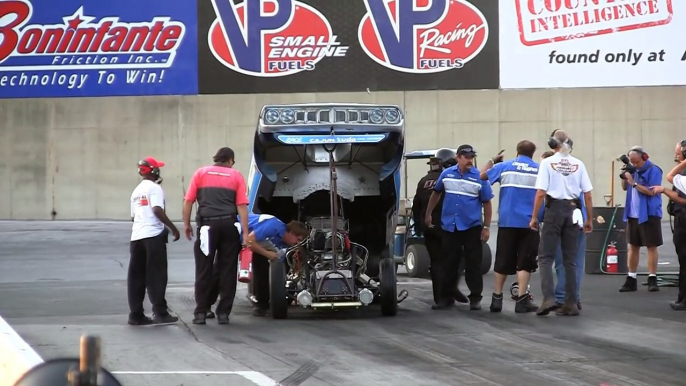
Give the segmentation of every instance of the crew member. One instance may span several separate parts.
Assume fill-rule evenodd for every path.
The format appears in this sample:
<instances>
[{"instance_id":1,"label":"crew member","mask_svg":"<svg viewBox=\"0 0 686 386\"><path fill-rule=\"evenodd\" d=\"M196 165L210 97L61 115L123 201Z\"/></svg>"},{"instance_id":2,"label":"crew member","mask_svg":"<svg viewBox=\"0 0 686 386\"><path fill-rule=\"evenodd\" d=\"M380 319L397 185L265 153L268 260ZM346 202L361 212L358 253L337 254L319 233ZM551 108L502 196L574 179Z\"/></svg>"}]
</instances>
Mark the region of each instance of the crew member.
<instances>
[{"instance_id":1,"label":"crew member","mask_svg":"<svg viewBox=\"0 0 686 386\"><path fill-rule=\"evenodd\" d=\"M657 279L658 247L663 244L661 220L662 214L662 201L659 195L654 194L650 188L661 184L663 176L662 170L649 160L648 154L640 146L635 146L628 153L631 164L635 170L631 173L625 170L622 175L622 189L627 192L626 197L624 220L627 224L627 240L629 245L628 258L628 264L629 272L625 282L619 290L621 292L630 292L637 291L637 272L641 247L647 247L648 257L648 291L654 292L659 290Z\"/></svg>"},{"instance_id":2,"label":"crew member","mask_svg":"<svg viewBox=\"0 0 686 386\"><path fill-rule=\"evenodd\" d=\"M503 155L499 154L494 157L483 166L481 173L481 180L488 180L491 184L500 183L499 212L496 256L494 265L495 279L494 290L490 307L490 312L498 312L502 311L503 293L503 287L508 275L517 275L518 283L518 296L516 300L515 313L522 313L533 312L539 307L532 303L528 290L531 273L537 268L537 256L540 239L539 232L529 228L536 193L535 186L539 164L532 159L537 147L533 142L525 140L518 143L516 149L517 155L514 160L502 161Z\"/></svg>"},{"instance_id":3,"label":"crew member","mask_svg":"<svg viewBox=\"0 0 686 386\"><path fill-rule=\"evenodd\" d=\"M552 268L557 246L561 244L565 274L565 300L563 306L557 310L557 315L579 315L576 297L577 290L576 269L576 258L578 234L581 230L578 224L581 220L575 217L575 212L580 206L580 192L583 192L587 211L587 219L584 223L584 231L588 233L592 231L592 199L591 195L592 185L584 163L580 160L570 155L571 148L567 134L561 130L554 130L547 144L555 151L554 155L543 160L540 165L536 183L537 190L530 226L534 230L538 229L538 214L545 199L544 227L541 234L543 251L539 260L543 301L536 313L540 315L546 315L555 308L554 283Z\"/></svg>"},{"instance_id":4,"label":"crew member","mask_svg":"<svg viewBox=\"0 0 686 386\"><path fill-rule=\"evenodd\" d=\"M674 243L679 263L679 291L677 300L669 305L673 310L686 311L686 139L677 144L675 152L675 162L679 163L676 167L669 172L666 178L673 186L673 190L666 190L661 186L657 186L653 187L653 192L657 194L663 193L670 198L669 214L674 216L673 243Z\"/></svg>"},{"instance_id":5,"label":"crew member","mask_svg":"<svg viewBox=\"0 0 686 386\"><path fill-rule=\"evenodd\" d=\"M454 305L454 290L459 279L458 267L463 256L465 260L465 280L470 291L469 300L471 310L480 310L483 287L483 278L481 272L481 263L483 251L483 242L488 241L492 210L491 200L494 196L490 183L480 179L480 173L473 163L476 153L472 146L465 144L457 149L457 165L443 170L436 183L425 212L425 223L429 228L433 227L432 214L443 192L444 200L441 213L442 243L443 259L439 262L440 276L440 301L431 308L436 309L444 309Z\"/></svg>"},{"instance_id":6,"label":"crew member","mask_svg":"<svg viewBox=\"0 0 686 386\"><path fill-rule=\"evenodd\" d=\"M196 305L193 324L206 324L206 313L210 306L209 302L215 261L219 276L219 287L220 299L216 309L218 324L228 324L237 287L237 265L241 244L241 237L234 224L237 220L237 215L241 216L241 224L244 244L248 234L248 218L247 207L248 201L244 177L236 170L232 168L234 164L234 150L223 146L214 157L214 165L201 167L194 173L185 196L183 211L185 234L188 240L192 240L193 232L190 221L193 203L197 200L198 204L196 219L198 237L194 244L195 266L195 295Z\"/></svg>"},{"instance_id":7,"label":"crew member","mask_svg":"<svg viewBox=\"0 0 686 386\"><path fill-rule=\"evenodd\" d=\"M557 244L554 267L557 280L555 288L555 295L556 301L555 310L563 306L565 297L565 272L561 245ZM580 232L577 241L576 266L577 290L576 296L578 310L582 309L580 298L580 289L584 271L586 243L586 232ZM587 219L587 215L585 207L585 200L579 200L580 207L577 213L581 213L582 222L578 224L581 228ZM567 138L570 149L570 155L573 151L573 142L571 138ZM543 220L544 211L540 210L539 221L542 222ZM551 156L555 152L550 152ZM580 197L584 192L580 192ZM542 223L540 227L545 226Z\"/></svg>"},{"instance_id":8,"label":"crew member","mask_svg":"<svg viewBox=\"0 0 686 386\"><path fill-rule=\"evenodd\" d=\"M430 170L418 183L412 206L416 234L419 236L423 235L425 245L429 254L431 267L430 272L433 287L434 303L438 305L439 299L439 276L438 262L442 257L442 233L440 229L441 219L441 213L443 201L443 196L442 194L432 213L432 222L434 227L430 228L425 224L424 219L427 206L437 180L444 169L454 166L457 162L455 158L456 154L453 150L444 148L437 151L434 156L427 163ZM454 300L460 303L467 303L469 299L458 289L459 279L456 282Z\"/></svg>"},{"instance_id":9,"label":"crew member","mask_svg":"<svg viewBox=\"0 0 686 386\"><path fill-rule=\"evenodd\" d=\"M138 173L143 179L133 191L130 200L131 213L133 225L130 241L130 260L127 279L128 299L130 310L128 325L144 325L170 323L175 323L179 319L169 314L165 297L168 276L165 226L170 229L176 242L180 237L179 231L166 215L164 210L165 206L164 190L155 181L160 179L160 168L165 165L152 157L148 157L138 163ZM143 305L146 289L153 308L153 318L145 317Z\"/></svg>"}]
</instances>

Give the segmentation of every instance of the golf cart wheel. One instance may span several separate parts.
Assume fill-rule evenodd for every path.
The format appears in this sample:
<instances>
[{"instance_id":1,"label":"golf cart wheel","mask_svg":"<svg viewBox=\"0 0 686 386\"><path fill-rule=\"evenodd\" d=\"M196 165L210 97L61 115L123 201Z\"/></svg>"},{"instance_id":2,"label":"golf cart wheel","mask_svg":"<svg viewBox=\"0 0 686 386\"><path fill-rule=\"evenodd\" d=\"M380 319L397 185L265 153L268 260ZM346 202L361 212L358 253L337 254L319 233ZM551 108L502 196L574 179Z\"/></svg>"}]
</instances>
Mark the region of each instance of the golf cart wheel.
<instances>
[{"instance_id":1,"label":"golf cart wheel","mask_svg":"<svg viewBox=\"0 0 686 386\"><path fill-rule=\"evenodd\" d=\"M483 243L482 254L482 260L481 271L482 275L486 274L490 271L492 263L492 252L490 247L487 243Z\"/></svg>"},{"instance_id":2,"label":"golf cart wheel","mask_svg":"<svg viewBox=\"0 0 686 386\"><path fill-rule=\"evenodd\" d=\"M410 277L417 277L424 278L429 276L430 258L427 250L425 246L420 244L414 244L406 248L404 260L407 272Z\"/></svg>"},{"instance_id":3,"label":"golf cart wheel","mask_svg":"<svg viewBox=\"0 0 686 386\"><path fill-rule=\"evenodd\" d=\"M273 318L276 319L286 319L288 311L288 303L286 287L286 277L285 266L283 262L279 260L270 262L270 274L269 278L270 294L270 306Z\"/></svg>"},{"instance_id":4,"label":"golf cart wheel","mask_svg":"<svg viewBox=\"0 0 686 386\"><path fill-rule=\"evenodd\" d=\"M390 258L385 258L380 261L379 267L380 275L379 291L380 297L380 305L382 316L395 316L397 313L398 304L397 303L397 287L395 267L395 262Z\"/></svg>"}]
</instances>

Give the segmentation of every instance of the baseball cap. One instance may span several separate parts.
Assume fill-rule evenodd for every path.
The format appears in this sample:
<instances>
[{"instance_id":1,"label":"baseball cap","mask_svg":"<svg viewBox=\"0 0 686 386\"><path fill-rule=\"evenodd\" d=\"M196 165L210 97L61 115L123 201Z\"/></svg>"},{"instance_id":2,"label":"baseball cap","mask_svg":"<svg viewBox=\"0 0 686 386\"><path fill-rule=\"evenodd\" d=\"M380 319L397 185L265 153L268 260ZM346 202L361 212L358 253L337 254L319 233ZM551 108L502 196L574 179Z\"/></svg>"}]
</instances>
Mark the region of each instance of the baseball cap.
<instances>
[{"instance_id":1,"label":"baseball cap","mask_svg":"<svg viewBox=\"0 0 686 386\"><path fill-rule=\"evenodd\" d=\"M147 157L143 160L146 162L151 166L154 168L160 168L164 166L165 164L166 163L157 160L153 157Z\"/></svg>"},{"instance_id":2,"label":"baseball cap","mask_svg":"<svg viewBox=\"0 0 686 386\"><path fill-rule=\"evenodd\" d=\"M472 146L467 144L462 144L464 145L459 146L457 150L457 155L461 155L474 156L477 154L475 150Z\"/></svg>"}]
</instances>

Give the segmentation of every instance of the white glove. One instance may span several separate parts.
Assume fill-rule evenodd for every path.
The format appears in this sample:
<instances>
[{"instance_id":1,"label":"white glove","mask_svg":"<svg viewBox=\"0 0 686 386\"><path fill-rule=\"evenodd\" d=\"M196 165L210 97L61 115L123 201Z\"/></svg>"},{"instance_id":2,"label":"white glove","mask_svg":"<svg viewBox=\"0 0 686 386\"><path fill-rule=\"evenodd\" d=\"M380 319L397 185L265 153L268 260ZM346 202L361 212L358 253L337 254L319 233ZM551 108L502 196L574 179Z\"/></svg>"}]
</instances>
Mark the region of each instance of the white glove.
<instances>
[{"instance_id":1,"label":"white glove","mask_svg":"<svg viewBox=\"0 0 686 386\"><path fill-rule=\"evenodd\" d=\"M584 224L583 223L583 216L581 210L578 208L573 211L573 223L578 225L581 228L583 228Z\"/></svg>"}]
</instances>

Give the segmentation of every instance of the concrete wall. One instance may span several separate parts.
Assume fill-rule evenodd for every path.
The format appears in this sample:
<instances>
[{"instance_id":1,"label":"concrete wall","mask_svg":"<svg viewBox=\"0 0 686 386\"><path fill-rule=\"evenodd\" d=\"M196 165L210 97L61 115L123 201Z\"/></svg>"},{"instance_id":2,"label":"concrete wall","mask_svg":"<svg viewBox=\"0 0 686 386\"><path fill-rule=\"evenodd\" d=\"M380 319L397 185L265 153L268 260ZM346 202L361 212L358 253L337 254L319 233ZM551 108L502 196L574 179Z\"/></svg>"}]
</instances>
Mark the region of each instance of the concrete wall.
<instances>
[{"instance_id":1,"label":"concrete wall","mask_svg":"<svg viewBox=\"0 0 686 386\"><path fill-rule=\"evenodd\" d=\"M507 157L513 157L516 142L523 139L533 140L539 147L538 155L547 149L546 141L553 128L566 129L575 141L575 155L585 161L594 185L594 204L604 205L603 195L610 193L611 160L634 144L642 144L666 174L673 166L673 149L677 141L686 137L686 89L674 87L652 88L485 91L445 91L325 94L231 95L217 96L4 100L0 103L0 193L6 198L0 202L0 219L51 219L75 219L129 219L129 195L137 182L136 161L150 154L168 163L163 172L169 215L174 220L180 219L182 198L190 176L198 166L211 162L211 157L219 147L228 145L237 152L237 167L247 178L257 114L262 105L270 103L321 102L366 102L395 103L404 107L407 125L407 150L456 146L466 142L476 147L483 161L505 147ZM409 167L410 193L427 168L423 162L416 161ZM625 203L618 177L615 181L615 203Z\"/></svg>"}]
</instances>

